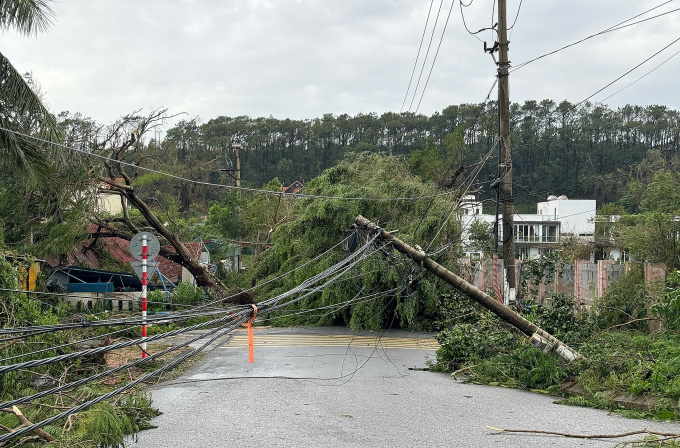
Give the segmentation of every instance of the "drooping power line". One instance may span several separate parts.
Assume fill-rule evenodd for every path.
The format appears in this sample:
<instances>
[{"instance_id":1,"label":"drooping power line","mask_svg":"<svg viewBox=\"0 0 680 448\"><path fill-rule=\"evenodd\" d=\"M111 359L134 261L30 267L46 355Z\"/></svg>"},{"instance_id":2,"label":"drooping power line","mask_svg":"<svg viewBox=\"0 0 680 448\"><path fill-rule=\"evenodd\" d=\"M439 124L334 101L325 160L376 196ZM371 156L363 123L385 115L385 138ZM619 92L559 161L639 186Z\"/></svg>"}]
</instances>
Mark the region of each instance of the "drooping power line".
<instances>
[{"instance_id":1,"label":"drooping power line","mask_svg":"<svg viewBox=\"0 0 680 448\"><path fill-rule=\"evenodd\" d=\"M668 62L680 53L680 51L678 51L646 73L627 85L615 92L598 102L602 103L612 97L635 84L639 81L646 77Z\"/></svg>"},{"instance_id":2,"label":"drooping power line","mask_svg":"<svg viewBox=\"0 0 680 448\"><path fill-rule=\"evenodd\" d=\"M422 48L427 29L432 8L434 1L435 0L431 0L430 5L428 12L419 47L412 72L404 99L402 105L400 109L400 113L403 111L411 86L418 63L419 58Z\"/></svg>"},{"instance_id":3,"label":"drooping power line","mask_svg":"<svg viewBox=\"0 0 680 448\"><path fill-rule=\"evenodd\" d=\"M453 7L455 3L455 0L452 0L451 6L449 10L443 30L439 41L438 46L433 59L428 75L424 86L417 106L415 112L417 113L419 109L426 90L436 62L447 28Z\"/></svg>"},{"instance_id":4,"label":"drooping power line","mask_svg":"<svg viewBox=\"0 0 680 448\"><path fill-rule=\"evenodd\" d=\"M679 41L680 41L680 38L677 38L667 45L629 70L623 74L607 84L586 98L575 105L574 110L587 101L591 98L604 90L612 85L632 72L647 62Z\"/></svg>"},{"instance_id":5,"label":"drooping power line","mask_svg":"<svg viewBox=\"0 0 680 448\"><path fill-rule=\"evenodd\" d=\"M667 15L680 10L680 8L678 8L644 19L635 22L629 23L628 22L652 11L673 1L674 0L669 0L657 6L647 10L632 17L607 28L597 33L591 35L572 43L519 64L510 70L511 73L541 59L559 52L593 38L610 32L616 31Z\"/></svg>"},{"instance_id":6,"label":"drooping power line","mask_svg":"<svg viewBox=\"0 0 680 448\"><path fill-rule=\"evenodd\" d=\"M433 26L426 53L422 63L421 69L419 75L418 80L414 89L412 98L409 106L408 111L410 111L414 103L418 88L420 84L424 70L431 47L439 18L444 1L445 0L441 0Z\"/></svg>"}]
</instances>

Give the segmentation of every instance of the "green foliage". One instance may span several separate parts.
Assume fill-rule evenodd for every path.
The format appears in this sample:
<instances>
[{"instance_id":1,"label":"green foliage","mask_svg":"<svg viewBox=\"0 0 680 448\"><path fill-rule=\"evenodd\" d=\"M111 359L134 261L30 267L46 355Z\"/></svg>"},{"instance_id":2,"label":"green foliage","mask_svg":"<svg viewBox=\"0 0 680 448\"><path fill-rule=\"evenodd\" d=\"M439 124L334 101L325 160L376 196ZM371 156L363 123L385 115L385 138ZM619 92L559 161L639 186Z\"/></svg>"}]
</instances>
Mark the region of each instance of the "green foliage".
<instances>
[{"instance_id":1,"label":"green foliage","mask_svg":"<svg viewBox=\"0 0 680 448\"><path fill-rule=\"evenodd\" d=\"M147 296L149 301L154 302L161 302L159 303L153 303L149 305L149 311L166 311L175 309L172 305L188 305L195 306L199 304L201 300L207 296L203 288L194 286L187 282L179 282L176 288L172 289L169 293L159 290L151 291ZM187 308L183 306L176 309L183 310Z\"/></svg>"},{"instance_id":2,"label":"green foliage","mask_svg":"<svg viewBox=\"0 0 680 448\"><path fill-rule=\"evenodd\" d=\"M465 159L466 147L463 135L464 131L459 127L456 131L445 136L441 143L437 143L432 139L428 139L423 150L416 150L411 153L409 160L409 165L412 171L424 178L433 181L441 187L448 188L452 186L453 182L452 178Z\"/></svg>"},{"instance_id":3,"label":"green foliage","mask_svg":"<svg viewBox=\"0 0 680 448\"><path fill-rule=\"evenodd\" d=\"M58 131L54 118L43 104L37 91L35 83L30 75L23 77L1 51L0 54L0 83L3 87L0 91L0 139L0 166L2 170L9 169L16 171L23 180L36 184L48 185L47 179L53 179L52 164L48 161L47 152L35 140L23 138L12 132L28 133L44 139L55 141ZM53 14L48 2L17 2L0 2L0 30L5 31L12 29L26 35L30 35L45 30L50 23Z\"/></svg>"},{"instance_id":4,"label":"green foliage","mask_svg":"<svg viewBox=\"0 0 680 448\"><path fill-rule=\"evenodd\" d=\"M459 242L460 230L455 220L450 220L442 227L441 216L449 215L451 206L446 197L437 197L427 201L382 201L303 198L296 201L292 213L295 219L280 225L272 235L273 247L263 254L254 277L259 279L282 274L336 245L360 214L391 228L398 228L401 238L414 244L419 243L426 245L432 240L435 247L451 242ZM392 322L408 327L417 327L423 323L437 320L437 307L442 293L450 293L450 287L445 287L428 276L408 277L414 267L410 262L391 253L362 262L350 275L354 277L352 281L339 282L327 290L299 302L298 309L325 307L376 292L394 290L384 298L368 302L360 302L331 313L325 310L321 316L299 315L271 322L279 324L316 324L343 323L355 328L378 329ZM433 186L410 174L401 159L374 154L354 154L307 184L307 189L317 195L361 198L430 196L435 191ZM345 254L338 250L267 286L260 294L270 295L291 289L300 282L340 260ZM449 256L455 253L456 245Z\"/></svg>"},{"instance_id":5,"label":"green foliage","mask_svg":"<svg viewBox=\"0 0 680 448\"><path fill-rule=\"evenodd\" d=\"M559 251L548 252L542 254L537 258L522 260L520 277L522 284L522 288L526 290L528 285L539 286L545 277L548 283L554 276L557 271L563 267L564 263L562 255Z\"/></svg>"},{"instance_id":6,"label":"green foliage","mask_svg":"<svg viewBox=\"0 0 680 448\"><path fill-rule=\"evenodd\" d=\"M660 419L677 418L677 405L680 394L680 383L676 379L680 373L678 338L675 334L661 334L649 335L645 333L625 330L601 333L583 343L579 349L587 359L574 367L574 374L578 374L578 384L593 398L613 393L636 395L645 395L660 398L655 408L649 411L646 416ZM610 407L616 407L610 400Z\"/></svg>"},{"instance_id":7,"label":"green foliage","mask_svg":"<svg viewBox=\"0 0 680 448\"><path fill-rule=\"evenodd\" d=\"M573 297L563 294L553 294L550 306L546 306L536 307L533 313L533 316L529 316L538 326L567 344L573 343L577 344L591 335L595 330L593 315L589 313L575 313L576 303Z\"/></svg>"},{"instance_id":8,"label":"green foliage","mask_svg":"<svg viewBox=\"0 0 680 448\"><path fill-rule=\"evenodd\" d=\"M599 328L604 329L631 322L627 328L643 330L649 325L646 321L630 322L638 319L644 319L647 315L647 310L652 301L648 295L644 280L641 266L634 266L633 269L616 282L612 284L604 296L597 300L594 306L596 324Z\"/></svg>"},{"instance_id":9,"label":"green foliage","mask_svg":"<svg viewBox=\"0 0 680 448\"><path fill-rule=\"evenodd\" d=\"M679 173L664 169L660 169L653 174L648 184L637 181L631 182L628 187L628 195L622 198L622 202L629 204L629 208L633 210L638 214L622 216L613 227L615 239L620 246L629 249L632 259L640 261L663 262L670 269L677 269L680 265L680 244L678 240L678 231L679 223L675 221L680 212L680 194L677 187L680 177ZM631 197L636 197L635 201L631 201Z\"/></svg>"},{"instance_id":10,"label":"green foliage","mask_svg":"<svg viewBox=\"0 0 680 448\"><path fill-rule=\"evenodd\" d=\"M664 328L672 331L676 331L680 330L680 271L676 270L667 275L666 286L662 300L654 303L652 307L653 311L662 319Z\"/></svg>"},{"instance_id":11,"label":"green foliage","mask_svg":"<svg viewBox=\"0 0 680 448\"><path fill-rule=\"evenodd\" d=\"M491 224L481 220L473 220L469 228L469 232L468 236L471 246L480 249L486 257L490 257L494 251L495 245L495 241L492 224Z\"/></svg>"},{"instance_id":12,"label":"green foliage","mask_svg":"<svg viewBox=\"0 0 680 448\"><path fill-rule=\"evenodd\" d=\"M158 414L151 406L151 401L147 393L137 392L125 396L117 406L104 402L74 417L72 430L63 433L61 426L49 426L44 429L56 438L52 446L82 446L117 447L123 445L124 436L148 427L148 420ZM73 315L67 304L61 303L54 305L29 298L26 294L14 292L0 292L0 326L5 327L32 326L59 324L63 318L72 321ZM94 373L103 367L80 359L66 369L59 363L6 373L0 376L0 400L5 401L37 392L41 387L31 383L38 378L59 378L66 382ZM80 330L54 332L31 337L27 340L5 345L0 351L0 358L16 357L40 348L65 344L91 335ZM44 399L45 406L27 404L20 407L29 420L37 422L54 414L54 396ZM4 257L0 257L0 288L17 289L19 272L16 264L9 263ZM90 384L69 392L73 397L65 397L63 402L72 401L74 396L93 397L109 391L99 385ZM195 288L185 287L178 292L177 300L187 303L197 303ZM16 427L20 424L14 415L0 412L0 424L10 427ZM59 353L82 349L77 346L71 348L63 347ZM53 349L42 354L46 357L58 355ZM103 326L100 331L111 331Z\"/></svg>"},{"instance_id":13,"label":"green foliage","mask_svg":"<svg viewBox=\"0 0 680 448\"><path fill-rule=\"evenodd\" d=\"M439 333L438 337L441 347L437 353L437 368L450 371L461 369L468 380L476 382L498 384L527 389L548 389L554 392L559 390L560 384L570 373L563 361L553 353L545 354L526 343L525 336L514 331L495 317L491 318L489 313L483 313L478 320L471 322L457 322L451 327ZM553 298L551 306L534 308L531 315L526 316L543 329L569 343L580 343L594 331L593 321L586 315L574 316L574 298L562 295L558 295Z\"/></svg>"},{"instance_id":14,"label":"green foliage","mask_svg":"<svg viewBox=\"0 0 680 448\"><path fill-rule=\"evenodd\" d=\"M437 353L438 368L445 370L455 370L466 364L475 364L500 354L508 354L514 352L519 346L519 340L510 332L499 324L498 319L486 314L475 322L471 323L462 322L455 325L451 328L437 333L437 339L441 347Z\"/></svg>"},{"instance_id":15,"label":"green foliage","mask_svg":"<svg viewBox=\"0 0 680 448\"><path fill-rule=\"evenodd\" d=\"M276 119L272 117L224 116L214 118L202 124L196 121L182 122L170 130L163 146L167 153L164 159L168 169L184 174L190 161L196 176L209 177L224 183L234 182L216 168L234 168L233 141L245 142L241 165L244 185L258 186L277 176L286 186L295 180L309 180L338 163L346 154L365 151L410 157L409 163L418 174L445 186L460 164L470 165L477 162L489 151L498 133L496 102L452 105L429 116L410 113L330 114L306 120ZM599 203L616 201L626 190L626 183L633 178L646 185L655 171L672 165L678 158L678 143L666 136L678 134L678 112L663 106L642 106L628 105L614 110L601 105L576 108L568 102L526 100L523 104L511 104L511 120L513 124L513 181L520 185L531 186L530 191L517 188L515 201L518 206L529 203L535 208L535 195L544 192L597 199ZM185 194L195 202L208 203L216 198L213 190L200 187L194 192L189 189L176 195ZM487 164L478 177L485 180L497 170L494 164ZM482 191L483 199L492 199L493 191ZM639 204L638 197L629 202Z\"/></svg>"},{"instance_id":16,"label":"green foliage","mask_svg":"<svg viewBox=\"0 0 680 448\"><path fill-rule=\"evenodd\" d=\"M210 207L207 223L208 228L220 235L229 238L241 238L247 235L247 229L240 218L240 209L245 207L247 201L239 196L238 192L233 191L224 196L220 203L215 204Z\"/></svg>"},{"instance_id":17,"label":"green foliage","mask_svg":"<svg viewBox=\"0 0 680 448\"><path fill-rule=\"evenodd\" d=\"M568 380L583 389L585 395L567 399L564 403L613 410L623 410L624 406L611 398L620 395L644 395L658 398L656 406L648 411L633 413L627 410L625 415L675 421L680 415L678 404L680 397L680 340L676 332L672 331L649 334L644 321L641 325L631 324L602 332L602 328L628 321L644 308L646 297L640 286L639 273L633 272L612 286L608 295L590 311L574 314L574 301L570 296L554 295L551 306L535 307L527 318L579 351L586 359L570 364L566 363L554 353L545 354L526 343L523 334L516 337L490 319L483 319L473 322L458 322L437 336L441 346L438 352L436 369L460 372L468 381L529 389L541 389L559 395L563 394L562 385ZM676 280L675 276L670 276L671 282Z\"/></svg>"},{"instance_id":18,"label":"green foliage","mask_svg":"<svg viewBox=\"0 0 680 448\"><path fill-rule=\"evenodd\" d=\"M166 179L168 177L160 173L149 172L141 174L136 178L135 178L133 183L133 187L137 188L138 187L142 187L153 184L154 182L158 182Z\"/></svg>"},{"instance_id":19,"label":"green foliage","mask_svg":"<svg viewBox=\"0 0 680 448\"><path fill-rule=\"evenodd\" d=\"M204 290L200 287L196 287L187 282L180 282L171 294L171 302L174 304L193 305L192 306L198 305L200 300L205 296Z\"/></svg>"},{"instance_id":20,"label":"green foliage","mask_svg":"<svg viewBox=\"0 0 680 448\"><path fill-rule=\"evenodd\" d=\"M74 431L76 437L83 439L91 439L98 447L105 448L116 448L124 446L124 436L134 432L134 427L129 417L115 408L109 402L102 402L77 415Z\"/></svg>"},{"instance_id":21,"label":"green foliage","mask_svg":"<svg viewBox=\"0 0 680 448\"><path fill-rule=\"evenodd\" d=\"M680 177L679 173L666 170L661 170L654 175L651 181L646 187L644 194L640 202L640 207L642 212L651 212L651 211L663 213L676 214L680 211L680 193L677 187Z\"/></svg>"},{"instance_id":22,"label":"green foliage","mask_svg":"<svg viewBox=\"0 0 680 448\"><path fill-rule=\"evenodd\" d=\"M562 381L566 379L567 375L563 361L553 354L546 354L530 345L521 345L510 355L499 355L478 361L474 369L465 372L469 381L488 384L492 383L496 385L502 384L511 387L526 389L546 390L553 392L557 391Z\"/></svg>"},{"instance_id":23,"label":"green foliage","mask_svg":"<svg viewBox=\"0 0 680 448\"><path fill-rule=\"evenodd\" d=\"M279 225L292 219L292 198L281 195L275 195L257 192L239 192L230 192L223 197L221 201L211 206L206 224L206 229L218 238L224 238L228 240L222 245L225 249L225 256L230 256L226 252L232 243L231 239L245 240L253 243L255 252L259 253L266 244L270 243L270 235ZM282 183L276 178L263 186L262 190L282 192Z\"/></svg>"},{"instance_id":24,"label":"green foliage","mask_svg":"<svg viewBox=\"0 0 680 448\"><path fill-rule=\"evenodd\" d=\"M124 413L131 425L133 434L145 429L155 428L148 421L160 414L158 410L152 407L152 401L151 394L146 391L139 390L134 393L126 395L121 401L119 407L119 412Z\"/></svg>"}]
</instances>

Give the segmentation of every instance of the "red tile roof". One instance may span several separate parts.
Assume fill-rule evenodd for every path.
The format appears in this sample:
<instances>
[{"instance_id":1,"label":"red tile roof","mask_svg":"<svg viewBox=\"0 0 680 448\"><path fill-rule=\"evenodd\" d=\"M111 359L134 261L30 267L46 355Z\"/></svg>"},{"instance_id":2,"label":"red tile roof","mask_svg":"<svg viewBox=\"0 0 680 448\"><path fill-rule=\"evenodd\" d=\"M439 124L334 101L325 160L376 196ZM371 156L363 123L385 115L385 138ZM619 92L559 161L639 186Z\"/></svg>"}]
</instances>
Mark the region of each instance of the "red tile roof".
<instances>
[{"instance_id":1,"label":"red tile roof","mask_svg":"<svg viewBox=\"0 0 680 448\"><path fill-rule=\"evenodd\" d=\"M110 255L117 260L125 263L129 263L137 260L132 255L129 249L129 241L118 237L109 237L101 239ZM67 265L72 265L79 262L93 269L99 269L100 263L94 251L88 250L83 253L82 247L88 247L91 241L83 241L82 246L73 248L65 257L65 261ZM175 284L182 275L182 266L179 264L159 255L156 259L159 263L158 268L162 274ZM194 259L199 260L204 245L204 242L188 242L183 243ZM47 257L46 260L53 268L63 263L58 257ZM88 227L88 233L96 233L98 229L97 224L91 223ZM175 249L170 245L163 247L172 253L176 253Z\"/></svg>"},{"instance_id":2,"label":"red tile roof","mask_svg":"<svg viewBox=\"0 0 680 448\"><path fill-rule=\"evenodd\" d=\"M287 194L296 194L300 192L304 187L304 186L301 182L297 181L295 181L289 186L288 187L284 186L281 187L281 191Z\"/></svg>"},{"instance_id":3,"label":"red tile roof","mask_svg":"<svg viewBox=\"0 0 680 448\"><path fill-rule=\"evenodd\" d=\"M158 256L159 266L158 268L162 274L174 283L177 283L182 274L182 266L166 258ZM191 255L195 260L199 260L204 244L203 242L186 242L188 243L183 243ZM176 253L175 249L170 245L168 245L163 247L172 253Z\"/></svg>"}]
</instances>

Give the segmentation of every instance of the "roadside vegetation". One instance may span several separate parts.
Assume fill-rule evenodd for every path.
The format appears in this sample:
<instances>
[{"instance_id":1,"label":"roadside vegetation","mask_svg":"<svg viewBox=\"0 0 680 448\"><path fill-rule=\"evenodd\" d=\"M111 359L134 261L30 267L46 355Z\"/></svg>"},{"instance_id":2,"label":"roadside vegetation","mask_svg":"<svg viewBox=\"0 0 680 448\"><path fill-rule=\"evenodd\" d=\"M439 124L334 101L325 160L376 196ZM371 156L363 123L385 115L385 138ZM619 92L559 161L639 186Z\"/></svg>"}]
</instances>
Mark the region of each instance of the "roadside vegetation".
<instances>
[{"instance_id":1,"label":"roadside vegetation","mask_svg":"<svg viewBox=\"0 0 680 448\"><path fill-rule=\"evenodd\" d=\"M586 360L568 364L552 353L545 354L528 344L524 335L516 334L487 312L476 309L437 335L442 348L438 352L434 370L452 372L454 376L476 383L498 385L538 391L564 397L563 403L620 411L629 416L669 420L679 420L680 379L680 333L678 308L680 272L672 273L661 299L654 300L648 295L640 273L634 270L617 283L590 309L573 313L577 308L573 298L562 295L553 296L551 306L528 305L527 318L580 352ZM650 333L650 323L662 321L661 329ZM636 397L652 398L643 406L632 401Z\"/></svg>"},{"instance_id":2,"label":"roadside vegetation","mask_svg":"<svg viewBox=\"0 0 680 448\"><path fill-rule=\"evenodd\" d=\"M149 420L159 413L152 408L149 393L144 388L135 388L111 401L101 403L54 424L44 427L42 437L32 433L15 443L23 446L86 447L116 447L122 445L124 436L150 427ZM0 401L7 402L20 397L30 396L43 390L83 378L111 367L113 363L123 361L109 356L102 356L82 359L69 365L57 364L27 368L0 375ZM17 428L26 423L39 421L64 410L111 391L134 375L138 375L139 371L132 370L50 396L0 410L0 428L5 430ZM48 325L85 319L96 319L97 315L78 313L65 302L32 300L22 293L3 292L0 296L0 320L3 328ZM32 359L21 355L48 347L61 347L46 351L43 356L54 356L82 349L88 345L63 346L73 341L95 336L108 330L100 328L83 331L54 332L23 339L14 339L3 342L0 348L0 358L20 360ZM17 289L18 268L0 257L0 281L4 288ZM112 343L104 338L95 340L89 344ZM134 356L140 356L137 350Z\"/></svg>"}]
</instances>

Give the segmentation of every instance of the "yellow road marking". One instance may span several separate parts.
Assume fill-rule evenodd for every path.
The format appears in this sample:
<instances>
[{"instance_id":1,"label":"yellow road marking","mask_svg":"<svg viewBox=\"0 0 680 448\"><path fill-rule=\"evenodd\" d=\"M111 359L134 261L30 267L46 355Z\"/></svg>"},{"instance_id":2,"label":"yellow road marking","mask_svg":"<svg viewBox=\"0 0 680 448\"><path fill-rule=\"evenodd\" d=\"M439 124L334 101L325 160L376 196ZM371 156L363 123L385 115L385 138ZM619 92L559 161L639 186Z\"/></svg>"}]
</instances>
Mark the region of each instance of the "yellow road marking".
<instances>
[{"instance_id":1,"label":"yellow road marking","mask_svg":"<svg viewBox=\"0 0 680 448\"><path fill-rule=\"evenodd\" d=\"M435 339L424 338L420 339L410 338L393 338L385 337L381 338L369 336L328 335L259 335L254 335L254 342L255 346L271 347L273 348L282 347L305 347L309 346L318 347L374 347L390 349L407 349L436 350L440 347ZM248 346L248 339L247 335L235 335L228 344L221 347L224 348L242 348Z\"/></svg>"}]
</instances>

